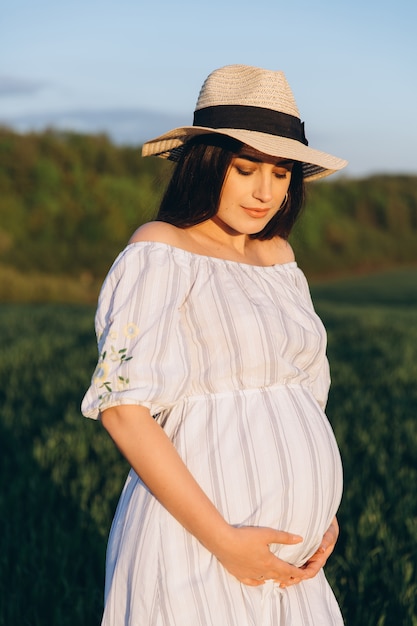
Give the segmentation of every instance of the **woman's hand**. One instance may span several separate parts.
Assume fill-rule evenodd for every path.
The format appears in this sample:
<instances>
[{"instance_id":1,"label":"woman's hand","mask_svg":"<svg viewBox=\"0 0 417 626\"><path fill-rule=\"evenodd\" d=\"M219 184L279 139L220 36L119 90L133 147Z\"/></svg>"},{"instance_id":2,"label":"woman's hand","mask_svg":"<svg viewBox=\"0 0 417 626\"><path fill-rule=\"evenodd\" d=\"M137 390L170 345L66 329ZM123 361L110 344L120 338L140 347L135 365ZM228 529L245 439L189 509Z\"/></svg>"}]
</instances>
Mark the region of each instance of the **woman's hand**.
<instances>
[{"instance_id":1,"label":"woman's hand","mask_svg":"<svg viewBox=\"0 0 417 626\"><path fill-rule=\"evenodd\" d=\"M300 582L307 579L312 578L322 569L333 551L339 535L339 527L336 516L334 517L329 527L325 533L319 548L317 550L304 565L298 569L298 575L293 578L290 582L281 584L283 588Z\"/></svg>"},{"instance_id":2,"label":"woman's hand","mask_svg":"<svg viewBox=\"0 0 417 626\"><path fill-rule=\"evenodd\" d=\"M282 531L278 531L270 528L246 526L242 527L230 527L231 532L224 547L219 548L216 552L216 557L229 573L236 577L241 583L252 586L264 585L265 580L271 579L278 580L286 586L295 576L299 577L299 569L292 565L276 557L269 549L269 544L297 544L303 540L300 536Z\"/></svg>"}]
</instances>

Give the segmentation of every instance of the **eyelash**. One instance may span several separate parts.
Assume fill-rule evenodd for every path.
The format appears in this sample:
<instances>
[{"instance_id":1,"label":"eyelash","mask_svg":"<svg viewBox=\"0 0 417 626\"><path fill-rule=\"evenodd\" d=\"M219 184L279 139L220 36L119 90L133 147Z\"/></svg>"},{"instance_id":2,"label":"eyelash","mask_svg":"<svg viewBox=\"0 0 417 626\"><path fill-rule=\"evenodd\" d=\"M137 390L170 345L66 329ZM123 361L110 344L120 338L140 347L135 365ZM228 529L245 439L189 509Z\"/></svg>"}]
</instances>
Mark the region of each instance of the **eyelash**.
<instances>
[{"instance_id":1,"label":"eyelash","mask_svg":"<svg viewBox=\"0 0 417 626\"><path fill-rule=\"evenodd\" d=\"M243 176L250 176L253 172L253 170L245 170L237 166L235 166L238 173ZM275 173L274 175L276 178L281 180L286 178L287 176L287 174L281 174Z\"/></svg>"},{"instance_id":2,"label":"eyelash","mask_svg":"<svg viewBox=\"0 0 417 626\"><path fill-rule=\"evenodd\" d=\"M253 172L253 170L245 170L237 166L236 165L236 169L239 174L243 176L250 176Z\"/></svg>"}]
</instances>

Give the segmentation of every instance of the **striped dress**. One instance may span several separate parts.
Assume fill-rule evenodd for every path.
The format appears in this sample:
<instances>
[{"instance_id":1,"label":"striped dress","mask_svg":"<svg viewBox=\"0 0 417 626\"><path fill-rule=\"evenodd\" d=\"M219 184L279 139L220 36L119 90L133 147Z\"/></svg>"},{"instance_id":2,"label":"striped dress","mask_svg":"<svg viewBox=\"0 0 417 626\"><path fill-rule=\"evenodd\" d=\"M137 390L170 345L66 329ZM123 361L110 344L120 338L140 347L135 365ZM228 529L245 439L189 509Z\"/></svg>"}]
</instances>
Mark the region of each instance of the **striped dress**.
<instances>
[{"instance_id":1,"label":"striped dress","mask_svg":"<svg viewBox=\"0 0 417 626\"><path fill-rule=\"evenodd\" d=\"M196 480L230 524L267 526L301 535L305 541L293 546L271 545L275 555L299 566L314 553L339 506L342 488L342 470L338 447L324 411L329 383L325 329L313 309L305 277L295 262L264 267L198 255L163 243L141 242L129 245L117 258L102 288L96 318L99 352L98 364L81 407L85 417L98 418L100 409L123 404L144 405L162 426ZM245 586L227 572L218 561L159 504L132 469L121 496L110 533L107 554L103 626L336 626L344 623L323 571L314 578L283 590L271 580L258 587Z\"/></svg>"}]
</instances>

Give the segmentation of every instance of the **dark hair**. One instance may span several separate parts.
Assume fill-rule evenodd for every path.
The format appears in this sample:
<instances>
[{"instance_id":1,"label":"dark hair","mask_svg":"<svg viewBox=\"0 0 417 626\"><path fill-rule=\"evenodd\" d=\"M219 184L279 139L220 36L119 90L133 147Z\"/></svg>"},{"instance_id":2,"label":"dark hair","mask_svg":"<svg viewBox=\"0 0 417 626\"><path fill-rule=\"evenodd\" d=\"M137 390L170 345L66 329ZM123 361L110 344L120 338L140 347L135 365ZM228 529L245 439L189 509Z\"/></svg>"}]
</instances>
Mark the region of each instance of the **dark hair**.
<instances>
[{"instance_id":1,"label":"dark hair","mask_svg":"<svg viewBox=\"0 0 417 626\"><path fill-rule=\"evenodd\" d=\"M211 218L217 213L221 193L227 171L232 160L241 150L244 144L227 136L212 134L196 136L185 143L161 203L156 219L183 228L198 224ZM304 182L301 162L294 162L288 193L288 199L284 206L270 221L263 230L250 236L253 239L271 239L277 235L287 239L304 203Z\"/></svg>"}]
</instances>

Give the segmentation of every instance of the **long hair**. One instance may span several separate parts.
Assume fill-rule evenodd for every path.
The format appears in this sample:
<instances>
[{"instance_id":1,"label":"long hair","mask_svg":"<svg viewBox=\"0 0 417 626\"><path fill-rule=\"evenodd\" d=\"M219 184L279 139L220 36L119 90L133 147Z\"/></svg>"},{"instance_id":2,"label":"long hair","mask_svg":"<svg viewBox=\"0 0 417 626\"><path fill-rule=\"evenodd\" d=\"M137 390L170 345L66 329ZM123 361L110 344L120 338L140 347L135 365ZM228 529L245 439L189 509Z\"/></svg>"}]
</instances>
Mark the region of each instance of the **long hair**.
<instances>
[{"instance_id":1,"label":"long hair","mask_svg":"<svg viewBox=\"0 0 417 626\"><path fill-rule=\"evenodd\" d=\"M157 220L167 222L181 228L186 228L210 219L216 215L226 174L233 158L241 151L243 144L235 139L223 135L207 134L194 137L185 144L162 200L156 218ZM287 239L304 203L304 184L301 162L294 162L286 203L259 233L249 235L253 239L271 239L277 235Z\"/></svg>"}]
</instances>

